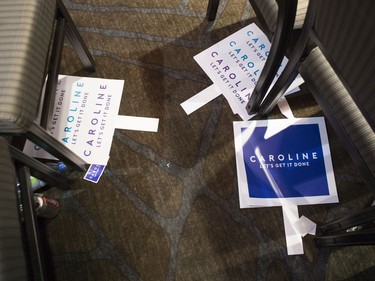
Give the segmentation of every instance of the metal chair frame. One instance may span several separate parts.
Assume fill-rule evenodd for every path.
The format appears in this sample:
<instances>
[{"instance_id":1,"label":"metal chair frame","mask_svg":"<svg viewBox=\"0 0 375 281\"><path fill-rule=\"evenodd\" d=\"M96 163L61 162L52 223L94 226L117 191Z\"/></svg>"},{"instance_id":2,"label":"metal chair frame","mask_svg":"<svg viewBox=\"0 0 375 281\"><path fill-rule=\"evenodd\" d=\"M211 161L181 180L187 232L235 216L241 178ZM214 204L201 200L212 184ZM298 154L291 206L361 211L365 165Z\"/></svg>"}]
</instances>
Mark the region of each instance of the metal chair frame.
<instances>
[{"instance_id":1,"label":"metal chair frame","mask_svg":"<svg viewBox=\"0 0 375 281\"><path fill-rule=\"evenodd\" d=\"M75 169L81 171L86 171L86 164L84 160L73 152L63 144L58 141L50 134L46 130L47 121L49 115L53 109L58 77L64 42L65 34L77 53L84 66L87 71L91 72L95 71L95 65L94 60L78 31L73 21L61 0L57 0L55 27L54 37L52 41L50 55L50 61L48 67L48 76L43 104L40 124L35 121L32 123L28 131L24 134L26 138L33 142L57 158L71 166Z\"/></svg>"},{"instance_id":2,"label":"metal chair frame","mask_svg":"<svg viewBox=\"0 0 375 281\"><path fill-rule=\"evenodd\" d=\"M16 185L16 179L14 179L14 187L15 193L17 188L20 190L20 202L14 202L17 206L22 205L22 213L19 215L23 218L23 222L20 226L24 239L23 243L24 245L25 260L28 267L28 274L33 276L33 280L41 281L46 280L46 272L43 251L37 219L35 211L33 192L30 176L32 175L42 180L50 186L58 187L63 190L67 190L70 188L68 179L64 176L53 170L35 159L28 156L18 149L11 145L4 149L9 149L10 157L8 165L13 165L18 182L18 187Z\"/></svg>"}]
</instances>

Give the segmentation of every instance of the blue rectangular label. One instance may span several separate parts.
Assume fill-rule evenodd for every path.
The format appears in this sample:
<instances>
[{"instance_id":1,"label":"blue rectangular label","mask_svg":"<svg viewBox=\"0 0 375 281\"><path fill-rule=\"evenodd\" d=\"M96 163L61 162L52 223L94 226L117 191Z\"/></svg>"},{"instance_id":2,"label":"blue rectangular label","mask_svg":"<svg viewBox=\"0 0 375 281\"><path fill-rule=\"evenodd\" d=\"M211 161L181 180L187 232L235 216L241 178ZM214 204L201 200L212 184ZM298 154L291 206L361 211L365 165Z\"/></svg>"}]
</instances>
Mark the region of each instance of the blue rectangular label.
<instances>
[{"instance_id":1,"label":"blue rectangular label","mask_svg":"<svg viewBox=\"0 0 375 281\"><path fill-rule=\"evenodd\" d=\"M104 172L106 166L105 165L91 164L89 168L84 177L84 179L92 182L97 183Z\"/></svg>"}]
</instances>

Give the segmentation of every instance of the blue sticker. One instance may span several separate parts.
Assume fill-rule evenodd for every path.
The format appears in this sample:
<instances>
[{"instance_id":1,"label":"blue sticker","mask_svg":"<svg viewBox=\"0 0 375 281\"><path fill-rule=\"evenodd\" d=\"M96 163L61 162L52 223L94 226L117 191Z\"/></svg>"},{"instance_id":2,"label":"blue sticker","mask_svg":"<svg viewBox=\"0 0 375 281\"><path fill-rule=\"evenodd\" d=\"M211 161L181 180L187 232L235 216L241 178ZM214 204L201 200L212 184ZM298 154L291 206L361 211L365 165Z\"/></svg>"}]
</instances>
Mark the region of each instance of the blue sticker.
<instances>
[{"instance_id":1,"label":"blue sticker","mask_svg":"<svg viewBox=\"0 0 375 281\"><path fill-rule=\"evenodd\" d=\"M84 179L92 182L97 183L104 172L106 166L105 165L91 164L89 168L84 177Z\"/></svg>"}]
</instances>

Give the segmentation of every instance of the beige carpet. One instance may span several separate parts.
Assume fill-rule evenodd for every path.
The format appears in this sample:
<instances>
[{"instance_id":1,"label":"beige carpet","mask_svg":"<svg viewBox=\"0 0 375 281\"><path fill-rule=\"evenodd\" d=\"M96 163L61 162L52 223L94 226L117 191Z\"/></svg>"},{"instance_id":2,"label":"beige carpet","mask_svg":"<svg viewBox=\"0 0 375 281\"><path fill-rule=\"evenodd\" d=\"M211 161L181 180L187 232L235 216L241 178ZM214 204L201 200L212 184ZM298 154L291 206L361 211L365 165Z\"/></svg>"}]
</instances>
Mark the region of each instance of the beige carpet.
<instances>
[{"instance_id":1,"label":"beige carpet","mask_svg":"<svg viewBox=\"0 0 375 281\"><path fill-rule=\"evenodd\" d=\"M179 104L212 84L193 59L194 55L255 20L255 15L247 0L222 0L218 17L212 25L205 20L206 1L197 0L128 1L124 0L66 0L65 3L95 59L97 66L96 72L89 76L126 80L119 114L135 116L155 117L161 119L157 133L116 130L108 166L99 183L95 184L82 180L82 174L74 173L75 181L70 191L63 192L53 189L48 193L60 200L61 212L55 219L46 222L46 234L50 255L48 259L49 280L139 280L146 281L169 280L185 281L190 280L228 281L239 280L369 280L374 276L375 246L317 249L311 236L303 237L305 254L300 256L287 256L281 208L239 209L233 137L232 122L240 119L232 114L227 102L219 97L188 117ZM328 124L335 175L341 204L306 206L298 208L301 214L320 224L342 216L366 205L372 197ZM303 87L302 91L289 99L296 116L321 116L319 109L309 92ZM61 73L71 75L86 75L74 51L68 44L64 54ZM270 118L281 117L276 110Z\"/></svg>"}]
</instances>

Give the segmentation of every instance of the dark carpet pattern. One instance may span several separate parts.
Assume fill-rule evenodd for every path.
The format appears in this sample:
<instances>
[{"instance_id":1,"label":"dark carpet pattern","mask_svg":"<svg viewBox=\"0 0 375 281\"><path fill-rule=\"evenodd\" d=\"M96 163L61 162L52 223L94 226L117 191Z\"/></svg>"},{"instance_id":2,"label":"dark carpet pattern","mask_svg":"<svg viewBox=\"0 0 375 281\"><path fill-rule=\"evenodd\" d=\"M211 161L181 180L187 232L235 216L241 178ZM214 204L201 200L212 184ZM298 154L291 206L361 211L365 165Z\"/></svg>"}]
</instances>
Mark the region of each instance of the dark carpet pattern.
<instances>
[{"instance_id":1,"label":"dark carpet pattern","mask_svg":"<svg viewBox=\"0 0 375 281\"><path fill-rule=\"evenodd\" d=\"M95 184L82 180L82 174L72 173L75 180L70 191L51 190L47 192L61 202L61 213L45 224L49 252L48 267L51 280L119 280L140 281L175 280L179 281L192 280L370 280L374 273L375 251L374 246L321 249L316 247L311 236L304 237L305 254L300 256L287 256L281 208L239 209L234 149L232 122L240 119L232 114L227 102L222 98L218 98L189 116L180 108L181 103L210 85L210 81L193 59L194 55L246 25L256 20L252 8L246 0L221 0L217 21L210 24L205 20L206 2L199 0L128 1L124 0L66 0L65 3L96 61L97 71L89 76L126 80L119 114L160 118L159 131L155 133L116 130L108 166L99 183ZM324 223L363 207L371 201L370 194L334 133L328 125L329 134L340 204L305 206L299 208L301 214L318 223ZM296 116L321 116L321 112L310 94L303 86L301 91L288 99ZM89 75L79 70L83 67L72 49L68 44L64 51L61 73L69 75ZM269 118L281 118L280 113L276 110Z\"/></svg>"}]
</instances>

